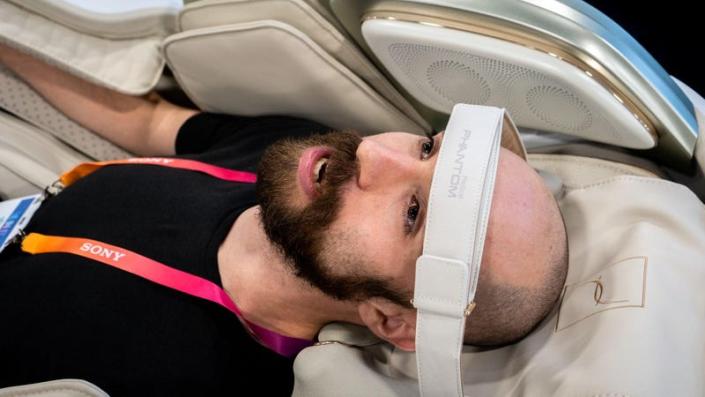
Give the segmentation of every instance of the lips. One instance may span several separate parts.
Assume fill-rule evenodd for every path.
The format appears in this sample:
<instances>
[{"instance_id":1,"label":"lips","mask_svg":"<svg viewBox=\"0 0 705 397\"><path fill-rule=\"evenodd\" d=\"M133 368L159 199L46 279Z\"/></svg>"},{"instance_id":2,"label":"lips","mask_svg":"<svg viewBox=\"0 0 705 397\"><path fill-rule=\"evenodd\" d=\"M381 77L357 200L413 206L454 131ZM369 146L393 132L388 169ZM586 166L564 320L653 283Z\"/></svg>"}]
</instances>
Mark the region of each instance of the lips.
<instances>
[{"instance_id":1,"label":"lips","mask_svg":"<svg viewBox=\"0 0 705 397\"><path fill-rule=\"evenodd\" d=\"M299 160L298 169L297 171L299 183L307 197L312 200L318 196L318 191L316 185L316 176L314 171L318 161L325 157L329 157L332 151L330 148L323 146L316 146L304 150Z\"/></svg>"}]
</instances>

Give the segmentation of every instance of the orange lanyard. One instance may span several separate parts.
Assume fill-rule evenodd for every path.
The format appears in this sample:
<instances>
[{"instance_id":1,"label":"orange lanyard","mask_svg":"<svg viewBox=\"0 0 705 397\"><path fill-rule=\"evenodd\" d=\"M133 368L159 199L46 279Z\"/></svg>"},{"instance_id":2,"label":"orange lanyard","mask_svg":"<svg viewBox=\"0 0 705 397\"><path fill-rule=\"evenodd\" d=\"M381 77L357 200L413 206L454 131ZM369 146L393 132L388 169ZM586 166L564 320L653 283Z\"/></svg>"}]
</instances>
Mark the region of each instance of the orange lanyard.
<instances>
[{"instance_id":1,"label":"orange lanyard","mask_svg":"<svg viewBox=\"0 0 705 397\"><path fill-rule=\"evenodd\" d=\"M244 326L257 341L272 350L287 357L293 357L304 348L311 345L313 341L285 336L257 325L246 320L239 309L226 292L218 285L208 280L168 266L126 249L90 239L73 237L50 236L37 233L31 233L23 237L21 248L24 252L32 254L53 253L66 253L84 257L127 272L180 292L216 303L234 313ZM230 170L191 160L163 158L139 158L132 159L81 164L60 177L61 185L66 186L104 166L118 164L149 164L191 170L205 173L220 179L237 182L253 183L257 178L253 173Z\"/></svg>"},{"instance_id":2,"label":"orange lanyard","mask_svg":"<svg viewBox=\"0 0 705 397\"><path fill-rule=\"evenodd\" d=\"M215 166L197 161L184 159L149 157L144 158L129 158L131 159L83 163L62 175L59 180L64 186L68 186L77 180L90 174L98 169L108 165L118 165L131 164L152 165L196 171L210 175L219 179L236 182L251 183L256 182L256 174L248 172L233 170Z\"/></svg>"}]
</instances>

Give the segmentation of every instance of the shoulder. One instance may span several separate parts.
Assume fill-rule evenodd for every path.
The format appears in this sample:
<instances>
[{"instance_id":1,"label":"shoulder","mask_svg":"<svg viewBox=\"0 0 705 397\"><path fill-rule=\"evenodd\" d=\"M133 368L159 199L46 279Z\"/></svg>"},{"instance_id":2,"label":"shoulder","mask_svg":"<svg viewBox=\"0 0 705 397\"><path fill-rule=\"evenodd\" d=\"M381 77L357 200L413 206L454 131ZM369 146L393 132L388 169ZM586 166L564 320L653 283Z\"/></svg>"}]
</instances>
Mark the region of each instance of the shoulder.
<instances>
[{"instance_id":1,"label":"shoulder","mask_svg":"<svg viewBox=\"0 0 705 397\"><path fill-rule=\"evenodd\" d=\"M240 116L225 114L203 112L193 115L184 122L179 130L176 141L176 150L178 154L200 153L216 147L235 145L239 143L258 141L267 144L286 137L300 137L328 132L331 128L311 120L287 116Z\"/></svg>"}]
</instances>

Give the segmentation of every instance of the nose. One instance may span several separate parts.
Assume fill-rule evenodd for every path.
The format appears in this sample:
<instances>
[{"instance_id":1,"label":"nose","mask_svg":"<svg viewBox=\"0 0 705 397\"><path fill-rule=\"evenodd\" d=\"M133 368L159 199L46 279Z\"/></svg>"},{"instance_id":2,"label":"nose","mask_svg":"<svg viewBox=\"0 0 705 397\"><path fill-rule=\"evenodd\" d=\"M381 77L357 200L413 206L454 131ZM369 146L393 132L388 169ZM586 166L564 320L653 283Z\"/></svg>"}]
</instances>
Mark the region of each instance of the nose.
<instances>
[{"instance_id":1,"label":"nose","mask_svg":"<svg viewBox=\"0 0 705 397\"><path fill-rule=\"evenodd\" d=\"M365 190L373 189L377 186L384 186L408 178L413 177L416 165L414 158L407 153L366 138L358 147L356 154L358 160L359 168L358 185L360 189Z\"/></svg>"}]
</instances>

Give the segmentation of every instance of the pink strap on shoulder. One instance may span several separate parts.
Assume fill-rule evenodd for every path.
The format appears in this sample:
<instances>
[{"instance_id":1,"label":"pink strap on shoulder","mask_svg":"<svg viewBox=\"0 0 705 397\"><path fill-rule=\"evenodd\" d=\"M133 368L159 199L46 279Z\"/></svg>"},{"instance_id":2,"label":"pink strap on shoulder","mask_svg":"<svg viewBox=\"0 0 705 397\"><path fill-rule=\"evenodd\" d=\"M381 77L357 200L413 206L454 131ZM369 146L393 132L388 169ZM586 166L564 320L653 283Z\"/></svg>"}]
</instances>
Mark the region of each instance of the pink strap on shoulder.
<instances>
[{"instance_id":1,"label":"pink strap on shoulder","mask_svg":"<svg viewBox=\"0 0 705 397\"><path fill-rule=\"evenodd\" d=\"M225 291L218 285L208 280L168 266L128 250L91 239L43 235L36 233L31 233L24 238L21 247L23 251L31 254L52 253L60 252L81 256L119 269L133 274L161 285L220 305L235 314L249 332L259 343L281 355L288 357L292 357L306 347L312 345L312 341L303 339L285 336L250 322L244 319L240 310Z\"/></svg>"},{"instance_id":2,"label":"pink strap on shoulder","mask_svg":"<svg viewBox=\"0 0 705 397\"><path fill-rule=\"evenodd\" d=\"M218 285L210 281L168 266L122 248L90 239L42 235L37 233L31 233L24 238L21 250L33 254L59 252L82 256L136 275L169 288L216 303L234 313L249 332L259 343L281 355L291 358L313 342L309 340L285 336L250 322L243 318L241 312L226 292ZM193 160L173 158L148 157L120 160L82 163L60 177L60 181L64 186L68 186L78 180L105 166L112 165L137 164L161 166L195 171L207 174L222 180L246 183L255 183L257 178L254 173L228 169Z\"/></svg>"},{"instance_id":3,"label":"pink strap on shoulder","mask_svg":"<svg viewBox=\"0 0 705 397\"><path fill-rule=\"evenodd\" d=\"M189 170L204 173L223 180L235 182L252 183L256 182L256 174L248 172L233 170L193 160L173 158L151 157L133 158L128 159L98 162L89 162L80 164L69 171L60 176L60 180L64 186L68 186L78 180L105 166L112 165L137 164L161 166Z\"/></svg>"}]
</instances>

